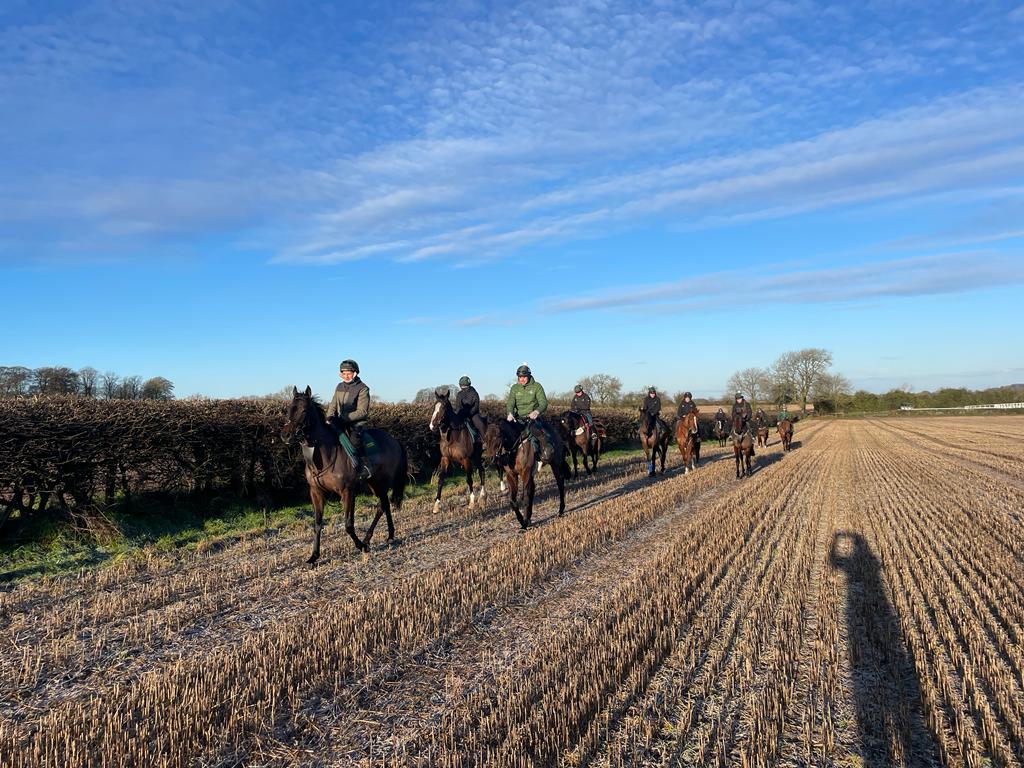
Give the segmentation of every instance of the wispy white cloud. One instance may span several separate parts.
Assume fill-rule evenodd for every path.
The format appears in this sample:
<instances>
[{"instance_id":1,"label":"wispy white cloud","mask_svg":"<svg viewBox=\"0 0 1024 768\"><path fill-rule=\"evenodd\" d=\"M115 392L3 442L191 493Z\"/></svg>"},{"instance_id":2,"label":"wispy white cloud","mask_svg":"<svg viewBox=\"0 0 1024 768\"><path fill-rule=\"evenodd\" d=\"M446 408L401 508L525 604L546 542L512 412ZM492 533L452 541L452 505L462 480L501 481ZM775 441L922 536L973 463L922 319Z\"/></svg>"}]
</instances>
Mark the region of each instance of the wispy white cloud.
<instances>
[{"instance_id":1,"label":"wispy white cloud","mask_svg":"<svg viewBox=\"0 0 1024 768\"><path fill-rule=\"evenodd\" d=\"M737 271L724 271L684 280L623 288L591 295L547 300L541 308L550 314L610 309L675 314L722 307L732 301L744 302L755 296L758 301L785 304L811 304L861 302L886 298L959 293L1000 286L1024 284L1024 253L1010 255L983 251L936 254L868 263L786 271L762 270L753 275Z\"/></svg>"}]
</instances>

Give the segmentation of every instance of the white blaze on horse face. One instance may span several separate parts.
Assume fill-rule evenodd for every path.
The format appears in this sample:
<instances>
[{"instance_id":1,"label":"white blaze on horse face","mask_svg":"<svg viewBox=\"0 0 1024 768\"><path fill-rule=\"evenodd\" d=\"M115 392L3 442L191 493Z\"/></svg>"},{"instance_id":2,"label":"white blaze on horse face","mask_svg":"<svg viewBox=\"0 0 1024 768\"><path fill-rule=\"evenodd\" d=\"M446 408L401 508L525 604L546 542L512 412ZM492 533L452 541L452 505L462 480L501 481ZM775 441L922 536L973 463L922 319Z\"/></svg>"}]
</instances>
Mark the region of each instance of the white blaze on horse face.
<instances>
[{"instance_id":1,"label":"white blaze on horse face","mask_svg":"<svg viewBox=\"0 0 1024 768\"><path fill-rule=\"evenodd\" d=\"M436 427L436 422L442 408L442 403L438 402L435 405L429 424L429 428L433 431Z\"/></svg>"}]
</instances>

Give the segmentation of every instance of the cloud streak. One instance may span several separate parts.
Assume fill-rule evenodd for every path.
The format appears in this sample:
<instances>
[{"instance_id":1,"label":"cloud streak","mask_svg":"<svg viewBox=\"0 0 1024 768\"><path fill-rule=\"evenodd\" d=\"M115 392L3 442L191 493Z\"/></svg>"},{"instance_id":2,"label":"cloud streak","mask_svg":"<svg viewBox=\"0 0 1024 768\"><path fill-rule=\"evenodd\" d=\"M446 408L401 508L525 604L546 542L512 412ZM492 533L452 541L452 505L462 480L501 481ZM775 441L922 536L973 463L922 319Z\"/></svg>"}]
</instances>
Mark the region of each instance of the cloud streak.
<instances>
[{"instance_id":1,"label":"cloud streak","mask_svg":"<svg viewBox=\"0 0 1024 768\"><path fill-rule=\"evenodd\" d=\"M888 298L953 294L995 287L1024 284L1024 264L1019 253L1011 255L982 251L938 254L853 265L849 265L752 275L745 272L725 271L685 280L629 288L580 297L552 299L541 304L543 311L554 314L604 310L623 310L647 313L675 314L722 308L734 301L747 302L756 297L757 301L781 304L838 304Z\"/></svg>"}]
</instances>

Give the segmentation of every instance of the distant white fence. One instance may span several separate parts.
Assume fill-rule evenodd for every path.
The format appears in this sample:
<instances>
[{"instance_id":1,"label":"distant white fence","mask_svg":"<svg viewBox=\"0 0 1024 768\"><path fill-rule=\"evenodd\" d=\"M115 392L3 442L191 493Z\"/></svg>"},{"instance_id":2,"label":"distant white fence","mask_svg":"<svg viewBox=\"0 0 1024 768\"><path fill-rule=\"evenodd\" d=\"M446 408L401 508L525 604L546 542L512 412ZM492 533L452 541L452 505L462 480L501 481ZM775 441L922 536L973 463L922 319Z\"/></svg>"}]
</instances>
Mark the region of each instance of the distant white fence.
<instances>
[{"instance_id":1,"label":"distant white fence","mask_svg":"<svg viewBox=\"0 0 1024 768\"><path fill-rule=\"evenodd\" d=\"M901 406L899 410L904 411L935 411L964 410L1006 409L1024 409L1024 403L1000 403L996 404L969 405L958 407L925 407L921 408L910 406Z\"/></svg>"}]
</instances>

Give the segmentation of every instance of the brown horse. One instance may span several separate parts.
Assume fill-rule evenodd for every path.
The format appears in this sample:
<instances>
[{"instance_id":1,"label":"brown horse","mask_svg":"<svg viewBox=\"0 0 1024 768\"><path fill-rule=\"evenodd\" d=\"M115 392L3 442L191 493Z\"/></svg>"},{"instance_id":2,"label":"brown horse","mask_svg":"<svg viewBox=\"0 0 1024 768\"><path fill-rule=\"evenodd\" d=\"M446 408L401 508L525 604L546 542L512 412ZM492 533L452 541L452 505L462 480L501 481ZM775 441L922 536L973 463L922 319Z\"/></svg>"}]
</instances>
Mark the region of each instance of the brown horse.
<instances>
[{"instance_id":1,"label":"brown horse","mask_svg":"<svg viewBox=\"0 0 1024 768\"><path fill-rule=\"evenodd\" d=\"M485 494L484 484L485 478L482 457L482 445L483 435L479 435L475 441L465 421L458 417L451 404L446 390L443 394L435 392L436 402L429 424L430 431L438 430L441 459L437 472L437 490L433 510L435 514L440 511L440 502L443 485L450 463L456 463L464 469L469 492L469 508L473 509L477 498L474 490L472 477L474 466L479 470L480 492L479 497L482 504Z\"/></svg>"},{"instance_id":2,"label":"brown horse","mask_svg":"<svg viewBox=\"0 0 1024 768\"><path fill-rule=\"evenodd\" d=\"M751 458L754 453L754 443L749 430L744 428L743 419L737 415L733 417L731 435L736 465L736 479L751 475ZM741 465L741 456L744 461Z\"/></svg>"},{"instance_id":3,"label":"brown horse","mask_svg":"<svg viewBox=\"0 0 1024 768\"><path fill-rule=\"evenodd\" d=\"M755 418L757 445L759 447L767 447L769 436L769 426L767 420L762 415Z\"/></svg>"},{"instance_id":4,"label":"brown horse","mask_svg":"<svg viewBox=\"0 0 1024 768\"><path fill-rule=\"evenodd\" d=\"M729 434L728 422L725 417L716 417L713 428L714 435L719 440L719 447L724 447Z\"/></svg>"},{"instance_id":5,"label":"brown horse","mask_svg":"<svg viewBox=\"0 0 1024 768\"><path fill-rule=\"evenodd\" d=\"M677 443L682 457L684 474L695 469L699 461L700 451L699 422L696 408L683 417L677 420L675 426L675 439Z\"/></svg>"},{"instance_id":6,"label":"brown horse","mask_svg":"<svg viewBox=\"0 0 1024 768\"><path fill-rule=\"evenodd\" d=\"M575 480L578 476L578 464L577 455L581 453L586 474L591 475L596 468L606 435L604 427L599 423L595 421L593 427L588 428L582 415L574 411L569 410L562 413L559 419L567 437L566 442L571 454L573 469L572 475ZM593 470L590 465L591 461L593 465Z\"/></svg>"},{"instance_id":7,"label":"brown horse","mask_svg":"<svg viewBox=\"0 0 1024 768\"><path fill-rule=\"evenodd\" d=\"M504 471L504 485L508 487L510 506L523 529L528 528L532 519L533 505L536 487L536 473L539 467L539 447L526 426L513 422L502 421L488 423L484 436L483 455L490 462ZM565 480L571 473L565 455L565 443L554 433L553 455L550 465L559 493L559 517L565 512Z\"/></svg>"},{"instance_id":8,"label":"brown horse","mask_svg":"<svg viewBox=\"0 0 1024 768\"><path fill-rule=\"evenodd\" d=\"M640 440L648 467L648 477L655 477L655 470L659 452L661 457L660 469L663 475L665 468L666 457L669 441L672 433L667 424L659 417L655 419L653 434L648 437L648 420L647 416L642 416L638 428Z\"/></svg>"},{"instance_id":9,"label":"brown horse","mask_svg":"<svg viewBox=\"0 0 1024 768\"><path fill-rule=\"evenodd\" d=\"M783 444L784 451L790 451L794 431L792 422L787 419L778 422L777 429Z\"/></svg>"},{"instance_id":10,"label":"brown horse","mask_svg":"<svg viewBox=\"0 0 1024 768\"><path fill-rule=\"evenodd\" d=\"M332 493L340 496L346 515L346 530L359 550L368 552L371 538L381 515L386 516L389 542L393 541L395 533L391 509L400 510L408 477L408 463L405 447L385 431L378 429L364 429L364 439L376 448L366 459L372 475L364 482L378 499L379 508L363 540L356 535L354 524L356 489L360 483L351 460L340 445L338 432L326 422L324 410L308 387L301 393L293 387L293 396L281 434L282 439L290 443L296 441L301 445L305 461L305 474L315 515L313 551L307 562L314 565L319 558L325 494Z\"/></svg>"}]
</instances>

